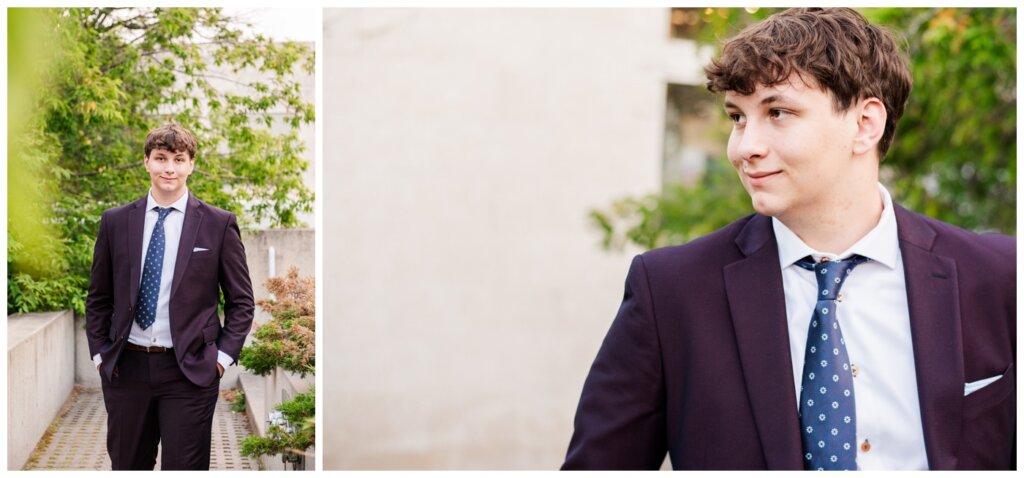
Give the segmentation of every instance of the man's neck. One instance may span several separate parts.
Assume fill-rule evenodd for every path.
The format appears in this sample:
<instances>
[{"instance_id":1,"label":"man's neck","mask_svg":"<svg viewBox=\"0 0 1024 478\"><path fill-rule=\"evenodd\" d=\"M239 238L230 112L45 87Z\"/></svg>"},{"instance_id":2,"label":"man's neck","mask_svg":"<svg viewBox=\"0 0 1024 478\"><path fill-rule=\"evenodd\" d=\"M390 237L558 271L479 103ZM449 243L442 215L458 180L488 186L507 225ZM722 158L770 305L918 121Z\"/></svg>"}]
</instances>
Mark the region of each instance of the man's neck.
<instances>
[{"instance_id":1,"label":"man's neck","mask_svg":"<svg viewBox=\"0 0 1024 478\"><path fill-rule=\"evenodd\" d=\"M183 189L175 194L172 195L159 190L155 188L151 188L150 193L156 203L161 207L168 207L176 202L187 193L187 189Z\"/></svg>"},{"instance_id":2,"label":"man's neck","mask_svg":"<svg viewBox=\"0 0 1024 478\"><path fill-rule=\"evenodd\" d=\"M778 218L806 244L817 251L838 254L847 250L864 237L879 223L883 210L883 202L876 183L871 186L870 191L863 191L851 197L858 198L838 202L830 208L812 215L805 215L798 218Z\"/></svg>"}]
</instances>

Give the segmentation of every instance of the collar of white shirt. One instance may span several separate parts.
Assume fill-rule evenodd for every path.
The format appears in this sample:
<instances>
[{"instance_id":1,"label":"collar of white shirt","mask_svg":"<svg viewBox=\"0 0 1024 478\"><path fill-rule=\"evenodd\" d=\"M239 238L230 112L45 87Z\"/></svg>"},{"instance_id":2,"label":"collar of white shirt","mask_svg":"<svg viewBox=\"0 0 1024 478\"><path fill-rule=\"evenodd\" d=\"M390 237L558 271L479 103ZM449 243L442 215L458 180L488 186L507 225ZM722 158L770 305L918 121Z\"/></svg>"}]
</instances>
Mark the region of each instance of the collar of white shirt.
<instances>
[{"instance_id":1,"label":"collar of white shirt","mask_svg":"<svg viewBox=\"0 0 1024 478\"><path fill-rule=\"evenodd\" d=\"M833 260L847 257L853 254L859 254L892 269L896 268L899 251L898 230L890 194L879 182L878 187L883 204L883 210L877 225L846 251L839 254L817 251L806 244L791 230L777 218L772 218L773 228L778 245L780 264L783 269L792 265L799 260L809 255L817 259L828 257Z\"/></svg>"},{"instance_id":2,"label":"collar of white shirt","mask_svg":"<svg viewBox=\"0 0 1024 478\"><path fill-rule=\"evenodd\" d=\"M186 187L183 195L177 200L168 207L181 212L184 213L189 197L189 191ZM162 207L156 201L152 194L152 189L150 189L147 197L146 212L152 211L156 207Z\"/></svg>"}]
</instances>

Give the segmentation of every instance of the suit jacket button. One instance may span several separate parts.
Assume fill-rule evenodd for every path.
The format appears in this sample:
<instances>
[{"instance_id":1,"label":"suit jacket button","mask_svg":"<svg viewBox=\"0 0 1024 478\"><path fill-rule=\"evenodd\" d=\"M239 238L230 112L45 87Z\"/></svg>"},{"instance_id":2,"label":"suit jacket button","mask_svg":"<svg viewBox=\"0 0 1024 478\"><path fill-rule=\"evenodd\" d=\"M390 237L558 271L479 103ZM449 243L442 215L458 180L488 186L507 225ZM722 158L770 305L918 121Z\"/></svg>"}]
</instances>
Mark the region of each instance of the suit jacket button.
<instances>
[{"instance_id":1,"label":"suit jacket button","mask_svg":"<svg viewBox=\"0 0 1024 478\"><path fill-rule=\"evenodd\" d=\"M860 450L865 453L870 451L871 447L871 446L870 442L866 439L865 439L860 446Z\"/></svg>"}]
</instances>

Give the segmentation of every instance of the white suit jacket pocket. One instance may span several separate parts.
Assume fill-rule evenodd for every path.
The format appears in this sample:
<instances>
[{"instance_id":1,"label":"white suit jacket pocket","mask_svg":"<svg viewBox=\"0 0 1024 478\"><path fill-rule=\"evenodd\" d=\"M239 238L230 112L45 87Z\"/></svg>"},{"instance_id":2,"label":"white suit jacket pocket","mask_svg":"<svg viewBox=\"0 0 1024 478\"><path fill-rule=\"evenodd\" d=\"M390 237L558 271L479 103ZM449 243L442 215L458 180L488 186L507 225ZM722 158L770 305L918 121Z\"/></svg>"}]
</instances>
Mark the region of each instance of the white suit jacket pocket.
<instances>
[{"instance_id":1,"label":"white suit jacket pocket","mask_svg":"<svg viewBox=\"0 0 1024 478\"><path fill-rule=\"evenodd\" d=\"M976 381L967 383L965 385L964 392L964 396L967 396L995 382L1003 377L1001 373L1000 375L991 377Z\"/></svg>"},{"instance_id":2,"label":"white suit jacket pocket","mask_svg":"<svg viewBox=\"0 0 1024 478\"><path fill-rule=\"evenodd\" d=\"M195 253L200 252L204 252L209 250L210 249L199 247L194 247L192 252Z\"/></svg>"}]
</instances>

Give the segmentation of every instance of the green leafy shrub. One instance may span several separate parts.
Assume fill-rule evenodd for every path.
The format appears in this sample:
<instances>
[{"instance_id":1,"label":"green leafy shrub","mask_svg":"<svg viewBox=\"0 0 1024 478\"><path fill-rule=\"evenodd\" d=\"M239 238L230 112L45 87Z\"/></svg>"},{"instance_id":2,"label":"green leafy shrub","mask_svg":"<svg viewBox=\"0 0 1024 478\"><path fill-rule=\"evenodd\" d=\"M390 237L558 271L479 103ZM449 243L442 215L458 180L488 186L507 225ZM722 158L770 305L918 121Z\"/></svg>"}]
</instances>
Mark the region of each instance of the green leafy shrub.
<instances>
[{"instance_id":1,"label":"green leafy shrub","mask_svg":"<svg viewBox=\"0 0 1024 478\"><path fill-rule=\"evenodd\" d=\"M315 280L311 277L300 277L297 268L292 267L286 276L269 278L265 283L267 290L273 294L273 299L259 301L260 307L272 315L272 319L258 327L253 334L254 341L241 351L239 362L242 366L258 375L266 376L277 367L303 375L315 373Z\"/></svg>"},{"instance_id":2,"label":"green leafy shrub","mask_svg":"<svg viewBox=\"0 0 1024 478\"><path fill-rule=\"evenodd\" d=\"M603 234L601 245L606 250L620 250L627 244L634 244L646 249L687 242L693 239L714 231L745 215L753 212L750 202L734 172L725 161L713 162L697 184L690 186L669 183L663 192L636 198L622 198L603 210L592 210L589 215L593 223Z\"/></svg>"},{"instance_id":3,"label":"green leafy shrub","mask_svg":"<svg viewBox=\"0 0 1024 478\"><path fill-rule=\"evenodd\" d=\"M311 387L308 392L297 395L290 400L282 403L275 407L284 417L290 426L272 425L268 428L266 437L251 436L244 439L241 443L241 455L256 458L263 455L301 455L306 454L305 450L315 445L315 389Z\"/></svg>"},{"instance_id":4,"label":"green leafy shrub","mask_svg":"<svg viewBox=\"0 0 1024 478\"><path fill-rule=\"evenodd\" d=\"M245 413L247 405L246 396L244 392L238 392L230 402L231 404L230 408L232 412L241 413Z\"/></svg>"}]
</instances>

